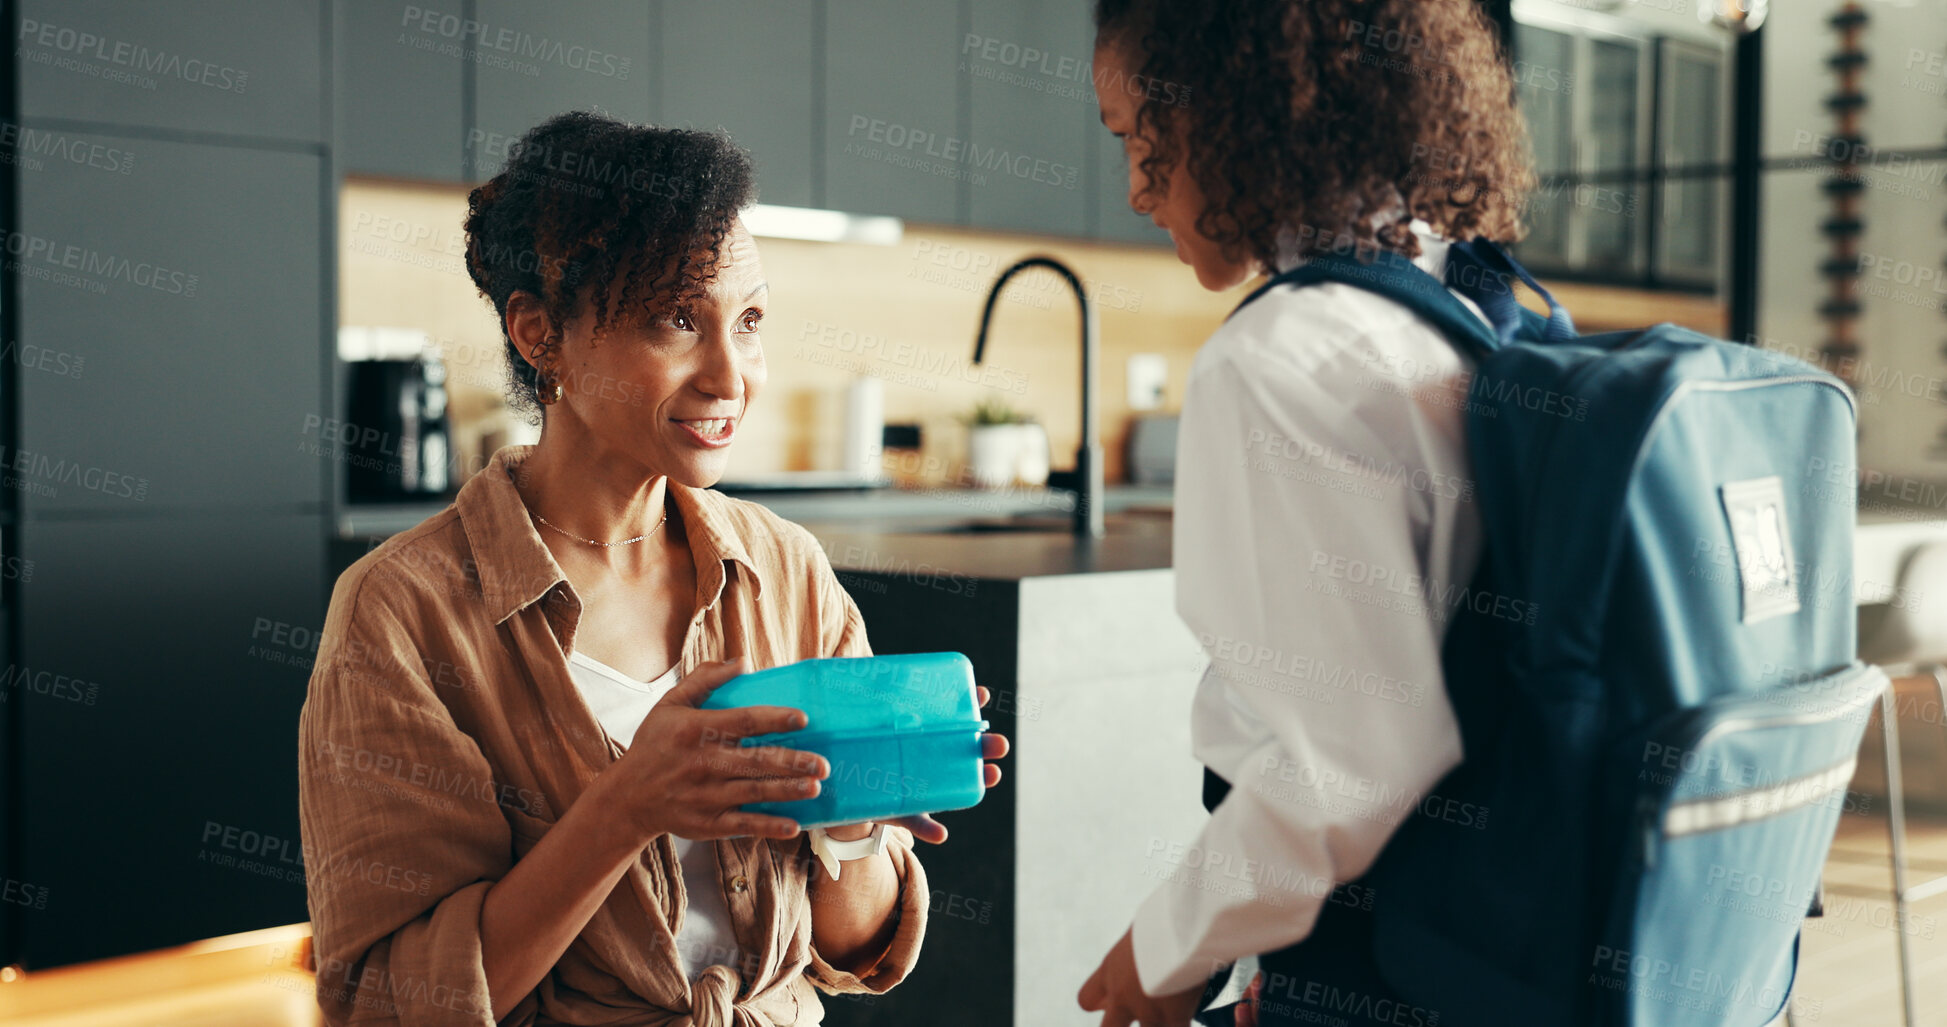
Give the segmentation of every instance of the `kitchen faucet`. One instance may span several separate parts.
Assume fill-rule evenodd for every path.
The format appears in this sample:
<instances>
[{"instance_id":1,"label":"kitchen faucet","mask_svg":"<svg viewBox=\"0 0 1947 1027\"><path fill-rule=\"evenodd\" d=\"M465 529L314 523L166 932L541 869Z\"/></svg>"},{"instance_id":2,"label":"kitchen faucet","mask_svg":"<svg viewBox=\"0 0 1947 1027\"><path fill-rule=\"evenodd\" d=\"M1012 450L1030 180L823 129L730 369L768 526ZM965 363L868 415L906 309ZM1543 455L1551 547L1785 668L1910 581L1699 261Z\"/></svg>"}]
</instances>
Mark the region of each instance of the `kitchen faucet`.
<instances>
[{"instance_id":1,"label":"kitchen faucet","mask_svg":"<svg viewBox=\"0 0 1947 1027\"><path fill-rule=\"evenodd\" d=\"M1101 538L1105 533L1104 514L1101 503L1104 487L1104 472L1096 410L1096 368L1099 358L1099 338L1093 310L1078 276L1067 266L1048 256L1032 256L1019 261L1000 274L991 289L983 311L973 359L975 365L981 362L994 309L1007 282L1017 273L1032 267L1046 267L1060 275L1073 292L1079 305L1081 344L1081 439L1073 475L1076 504L1074 515L1074 534L1080 538Z\"/></svg>"}]
</instances>

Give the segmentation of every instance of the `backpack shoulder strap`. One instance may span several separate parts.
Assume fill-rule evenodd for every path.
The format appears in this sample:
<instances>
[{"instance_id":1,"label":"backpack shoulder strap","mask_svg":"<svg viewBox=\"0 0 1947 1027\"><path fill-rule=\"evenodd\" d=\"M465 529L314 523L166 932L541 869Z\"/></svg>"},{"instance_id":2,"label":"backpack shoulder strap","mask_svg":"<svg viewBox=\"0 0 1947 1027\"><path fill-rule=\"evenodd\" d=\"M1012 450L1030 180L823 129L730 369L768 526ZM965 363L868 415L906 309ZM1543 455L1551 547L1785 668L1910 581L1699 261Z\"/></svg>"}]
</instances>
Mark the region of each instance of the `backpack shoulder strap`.
<instances>
[{"instance_id":1,"label":"backpack shoulder strap","mask_svg":"<svg viewBox=\"0 0 1947 1027\"><path fill-rule=\"evenodd\" d=\"M1493 324L1503 345L1511 345L1519 338L1541 340L1554 346L1574 342L1578 334L1570 315L1551 293L1498 243L1484 238L1449 245L1446 278L1461 293L1474 301ZM1528 286L1547 306L1549 314L1544 318L1522 306L1515 298L1514 287L1517 282Z\"/></svg>"},{"instance_id":2,"label":"backpack shoulder strap","mask_svg":"<svg viewBox=\"0 0 1947 1027\"><path fill-rule=\"evenodd\" d=\"M1275 288L1337 282L1361 288L1392 300L1417 313L1478 361L1500 347L1499 335L1455 297L1440 280L1401 255L1381 250L1370 264L1336 253L1316 255L1298 266L1274 276L1246 297L1233 311L1231 316Z\"/></svg>"},{"instance_id":3,"label":"backpack shoulder strap","mask_svg":"<svg viewBox=\"0 0 1947 1027\"><path fill-rule=\"evenodd\" d=\"M1239 304L1238 310L1278 285L1303 285L1335 280L1388 296L1430 321L1479 359L1492 350L1525 338L1559 345L1573 342L1578 336L1571 317L1556 299L1497 242L1480 239L1448 246L1448 274L1456 290L1475 302L1493 326L1485 349L1477 331L1478 319L1445 288L1446 284L1401 255L1382 250L1370 264L1336 253L1319 256L1270 280ZM1550 309L1545 317L1527 309L1514 300L1514 283L1526 284Z\"/></svg>"}]
</instances>

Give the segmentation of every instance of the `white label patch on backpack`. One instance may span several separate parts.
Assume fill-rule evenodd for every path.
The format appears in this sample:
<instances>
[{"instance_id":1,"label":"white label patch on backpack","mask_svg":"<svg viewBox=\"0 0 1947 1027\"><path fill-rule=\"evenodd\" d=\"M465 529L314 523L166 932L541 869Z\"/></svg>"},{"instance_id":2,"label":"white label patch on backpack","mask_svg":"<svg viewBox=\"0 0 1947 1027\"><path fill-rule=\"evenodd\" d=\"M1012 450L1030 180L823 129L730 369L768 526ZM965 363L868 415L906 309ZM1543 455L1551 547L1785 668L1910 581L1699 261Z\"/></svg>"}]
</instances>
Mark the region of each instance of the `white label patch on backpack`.
<instances>
[{"instance_id":1,"label":"white label patch on backpack","mask_svg":"<svg viewBox=\"0 0 1947 1027\"><path fill-rule=\"evenodd\" d=\"M1742 622L1748 624L1801 610L1782 479L1773 476L1729 483L1721 487L1722 502L1727 516L1742 589Z\"/></svg>"}]
</instances>

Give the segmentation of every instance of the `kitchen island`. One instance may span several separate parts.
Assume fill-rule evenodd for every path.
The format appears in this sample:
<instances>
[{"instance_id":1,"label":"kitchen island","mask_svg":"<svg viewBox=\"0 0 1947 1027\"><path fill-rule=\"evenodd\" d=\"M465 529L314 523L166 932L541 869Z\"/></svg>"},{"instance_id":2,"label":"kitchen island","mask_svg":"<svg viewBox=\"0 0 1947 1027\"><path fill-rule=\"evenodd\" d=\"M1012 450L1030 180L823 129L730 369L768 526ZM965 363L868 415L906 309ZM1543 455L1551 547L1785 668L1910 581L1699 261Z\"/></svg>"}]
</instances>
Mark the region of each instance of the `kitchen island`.
<instances>
[{"instance_id":1,"label":"kitchen island","mask_svg":"<svg viewBox=\"0 0 1947 1027\"><path fill-rule=\"evenodd\" d=\"M953 836L942 846L921 848L933 895L928 933L920 963L906 981L885 996L829 998L827 1020L834 1025L1082 1025L1100 1022L1076 1006L1075 995L1169 864L1161 857L1175 845L1191 841L1205 816L1200 803L1200 765L1190 756L1189 709L1205 660L1196 641L1174 613L1169 517L1111 514L1106 538L1085 542L1059 529L1020 530L1020 522L949 525L942 530L885 530L853 522L807 523L863 614L875 653L958 651L967 654L994 697L984 715L1014 742L1002 782L975 809L942 815Z\"/></svg>"}]
</instances>

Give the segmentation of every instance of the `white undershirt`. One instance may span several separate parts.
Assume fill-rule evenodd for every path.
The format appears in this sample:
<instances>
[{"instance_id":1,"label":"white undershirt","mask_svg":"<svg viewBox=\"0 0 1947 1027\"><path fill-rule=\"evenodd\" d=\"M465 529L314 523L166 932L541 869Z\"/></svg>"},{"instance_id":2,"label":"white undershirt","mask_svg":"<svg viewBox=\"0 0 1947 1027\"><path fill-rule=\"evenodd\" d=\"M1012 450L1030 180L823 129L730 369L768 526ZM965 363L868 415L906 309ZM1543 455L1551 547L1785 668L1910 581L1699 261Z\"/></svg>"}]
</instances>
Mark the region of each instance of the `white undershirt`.
<instances>
[{"instance_id":1,"label":"white undershirt","mask_svg":"<svg viewBox=\"0 0 1947 1027\"><path fill-rule=\"evenodd\" d=\"M674 940L686 975L693 980L708 966L720 964L738 966L738 949L717 868L714 842L698 842L671 836L680 863L688 902L682 928ZM600 724L625 750L652 707L679 682L675 665L654 681L642 682L576 651L569 659L571 677Z\"/></svg>"}]
</instances>

